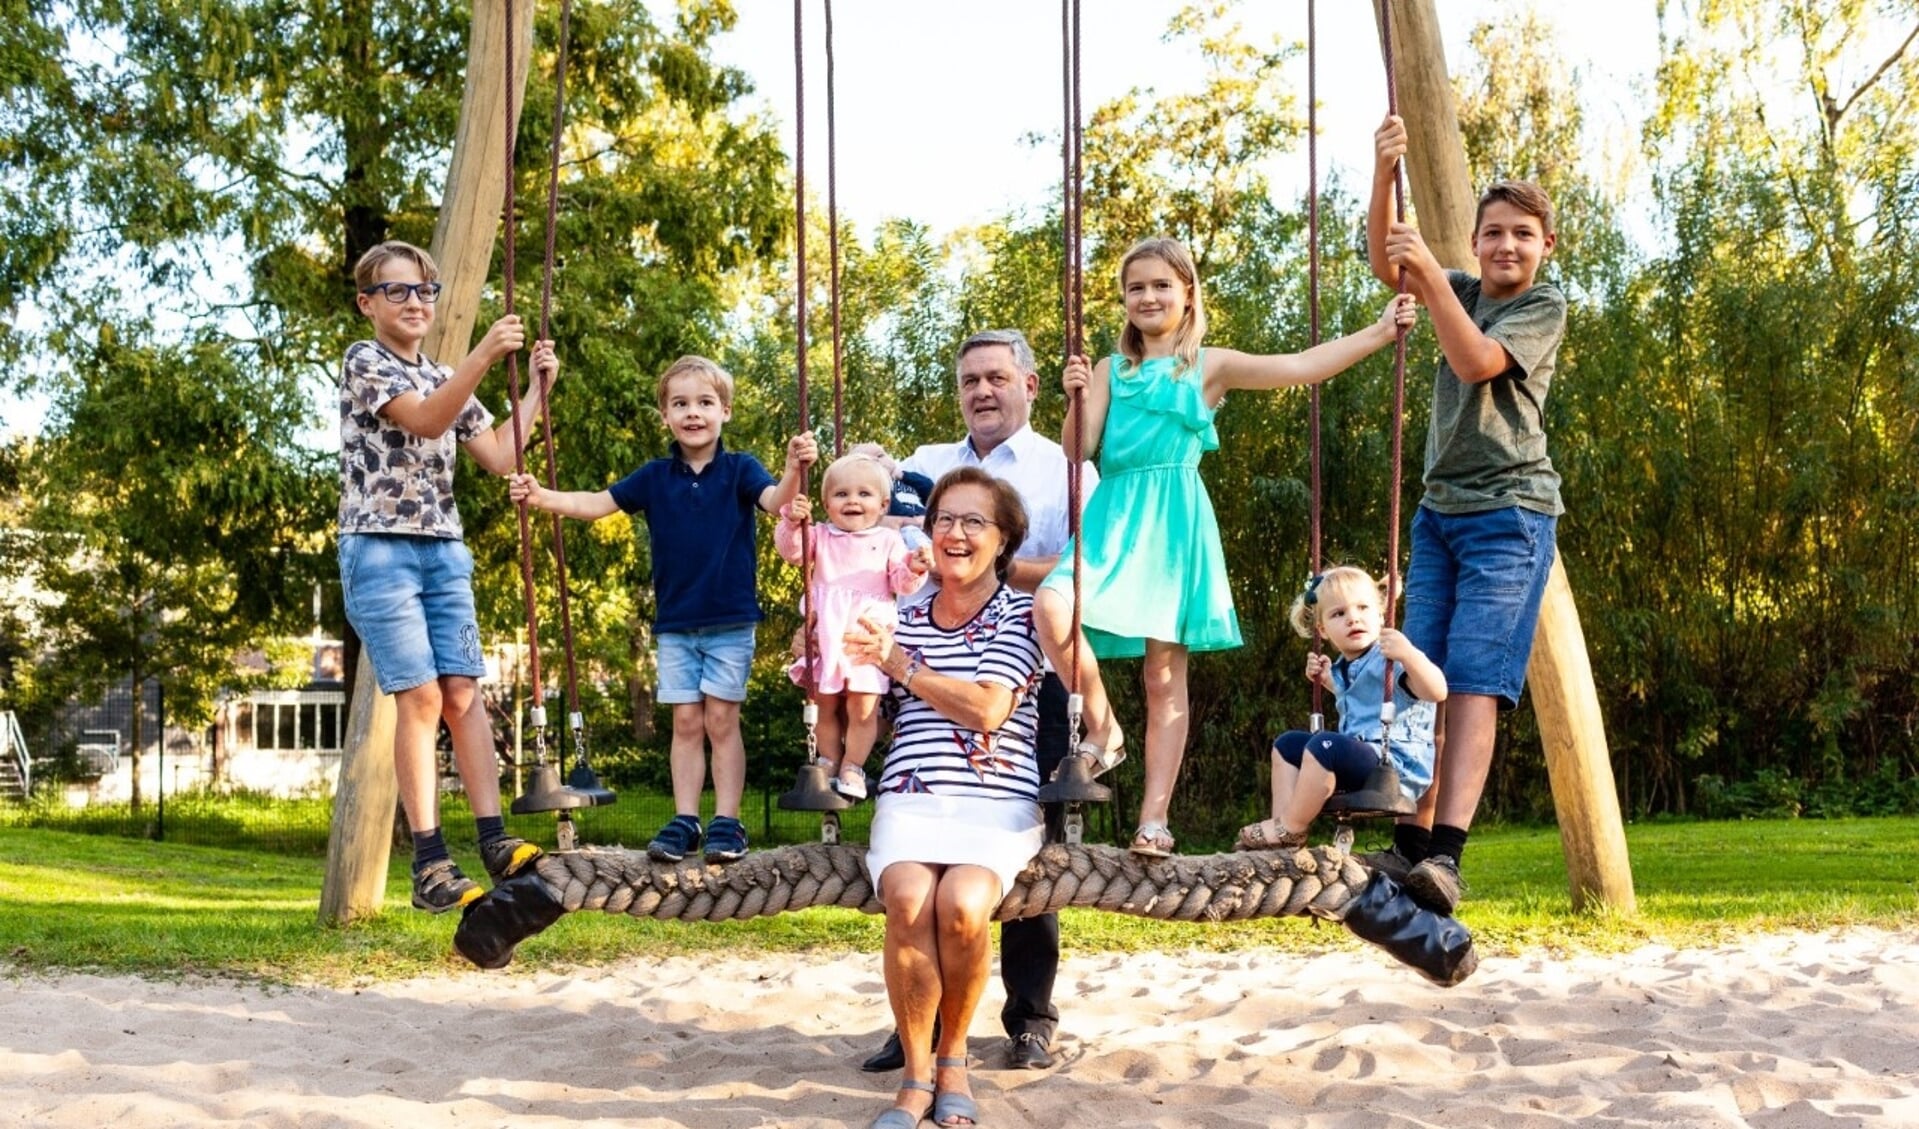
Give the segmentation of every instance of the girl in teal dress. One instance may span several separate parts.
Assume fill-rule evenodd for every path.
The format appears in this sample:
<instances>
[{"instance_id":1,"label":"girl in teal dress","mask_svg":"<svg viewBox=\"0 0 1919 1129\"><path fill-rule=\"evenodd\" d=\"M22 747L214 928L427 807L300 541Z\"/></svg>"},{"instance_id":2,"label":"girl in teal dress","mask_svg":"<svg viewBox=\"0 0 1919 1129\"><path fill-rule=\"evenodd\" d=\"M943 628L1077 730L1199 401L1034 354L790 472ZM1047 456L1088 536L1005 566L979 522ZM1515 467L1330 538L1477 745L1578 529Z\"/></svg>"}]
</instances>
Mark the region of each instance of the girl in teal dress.
<instances>
[{"instance_id":1,"label":"girl in teal dress","mask_svg":"<svg viewBox=\"0 0 1919 1129\"><path fill-rule=\"evenodd\" d=\"M1081 356L1068 361L1063 380L1068 397L1084 391L1085 454L1099 453L1100 485L1084 504L1081 526L1081 609L1085 644L1078 649L1078 691L1083 695L1086 738L1075 751L1107 768L1119 761L1123 740L1100 680L1097 658L1142 657L1146 708L1144 791L1133 851L1163 857L1175 847L1165 820L1187 740L1187 653L1226 649L1242 644L1214 512L1197 468L1203 453L1219 446L1213 417L1228 391L1274 389L1322 382L1395 340L1399 325L1412 326L1417 314L1410 296L1396 296L1375 324L1297 354L1257 355L1201 346L1206 320L1193 258L1175 239L1157 238L1139 242L1124 255L1119 274L1126 321L1118 355L1091 365ZM1073 669L1073 549L1070 542L1037 594L1034 607L1043 649L1056 670L1070 680ZM1079 440L1070 410L1063 442L1069 452Z\"/></svg>"}]
</instances>

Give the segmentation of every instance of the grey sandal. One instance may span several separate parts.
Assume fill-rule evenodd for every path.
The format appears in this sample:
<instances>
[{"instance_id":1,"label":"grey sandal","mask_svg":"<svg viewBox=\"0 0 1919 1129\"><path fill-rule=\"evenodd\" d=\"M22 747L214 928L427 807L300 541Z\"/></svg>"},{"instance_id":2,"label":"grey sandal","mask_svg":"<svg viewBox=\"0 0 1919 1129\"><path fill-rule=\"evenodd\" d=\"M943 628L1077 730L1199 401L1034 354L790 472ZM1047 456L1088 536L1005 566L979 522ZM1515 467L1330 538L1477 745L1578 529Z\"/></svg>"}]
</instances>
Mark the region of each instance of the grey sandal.
<instances>
[{"instance_id":1,"label":"grey sandal","mask_svg":"<svg viewBox=\"0 0 1919 1129\"><path fill-rule=\"evenodd\" d=\"M967 1094L936 1090L930 1115L937 1125L947 1126L949 1118L964 1118L973 1126L979 1125L979 1109L973 1097ZM935 1068L967 1068L969 1059L961 1057L935 1057Z\"/></svg>"},{"instance_id":2,"label":"grey sandal","mask_svg":"<svg viewBox=\"0 0 1919 1129\"><path fill-rule=\"evenodd\" d=\"M931 1113L917 1113L902 1106L896 1105L882 1113L870 1124L869 1129L915 1129ZM934 1094L936 1108L939 1095L933 1083L903 1078L899 1089L912 1090Z\"/></svg>"}]
</instances>

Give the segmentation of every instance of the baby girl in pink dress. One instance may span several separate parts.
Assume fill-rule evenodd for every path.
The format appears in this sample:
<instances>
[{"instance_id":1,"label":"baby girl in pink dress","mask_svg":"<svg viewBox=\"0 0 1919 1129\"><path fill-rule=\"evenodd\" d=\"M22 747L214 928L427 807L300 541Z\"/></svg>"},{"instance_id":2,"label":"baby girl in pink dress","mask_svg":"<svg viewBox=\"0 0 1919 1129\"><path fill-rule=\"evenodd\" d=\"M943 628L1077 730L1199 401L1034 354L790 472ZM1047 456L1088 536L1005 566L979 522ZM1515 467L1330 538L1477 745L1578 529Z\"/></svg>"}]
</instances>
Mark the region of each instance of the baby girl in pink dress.
<instances>
[{"instance_id":1,"label":"baby girl in pink dress","mask_svg":"<svg viewBox=\"0 0 1919 1129\"><path fill-rule=\"evenodd\" d=\"M867 796L865 764L878 737L878 700L889 688L888 680L874 665L849 662L841 639L860 616L891 621L895 615L895 598L922 588L930 565L923 553L909 551L899 532L881 523L892 497L892 477L880 461L864 453L852 453L833 461L822 478L822 499L828 523L812 527L813 579L802 610L812 614L818 703L821 707L817 733L820 756L828 763L836 792L853 799ZM802 495L790 504L775 529L775 545L783 558L797 565L803 557L802 527L810 521L810 501ZM797 682L807 684L805 661L802 657L791 671Z\"/></svg>"}]
</instances>

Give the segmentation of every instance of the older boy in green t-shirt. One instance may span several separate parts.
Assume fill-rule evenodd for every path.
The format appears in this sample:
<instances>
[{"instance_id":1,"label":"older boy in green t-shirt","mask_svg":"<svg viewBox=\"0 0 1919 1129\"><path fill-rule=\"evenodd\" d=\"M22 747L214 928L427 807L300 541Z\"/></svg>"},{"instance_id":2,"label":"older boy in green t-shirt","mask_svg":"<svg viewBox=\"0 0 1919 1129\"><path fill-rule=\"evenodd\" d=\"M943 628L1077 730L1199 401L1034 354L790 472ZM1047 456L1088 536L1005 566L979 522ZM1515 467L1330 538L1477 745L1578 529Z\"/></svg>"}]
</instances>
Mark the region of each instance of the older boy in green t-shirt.
<instances>
[{"instance_id":1,"label":"older boy in green t-shirt","mask_svg":"<svg viewBox=\"0 0 1919 1129\"><path fill-rule=\"evenodd\" d=\"M1537 185L1521 181L1497 181L1479 200L1472 243L1479 277L1442 268L1413 226L1395 221L1392 211L1397 165L1407 151L1407 133L1401 119L1390 115L1376 133L1376 166L1367 226L1369 262L1380 281L1395 287L1403 269L1409 290L1427 309L1443 355L1435 379L1425 462L1425 494L1413 520L1404 635L1444 671L1451 695L1441 709L1435 783L1423 799L1419 814L1396 828L1395 847L1368 860L1402 879L1416 902L1450 914L1460 897L1459 861L1491 764L1497 715L1518 705L1543 592L1554 560L1560 480L1548 456L1543 411L1565 325L1566 300L1558 288L1535 279L1555 243L1551 202Z\"/></svg>"}]
</instances>

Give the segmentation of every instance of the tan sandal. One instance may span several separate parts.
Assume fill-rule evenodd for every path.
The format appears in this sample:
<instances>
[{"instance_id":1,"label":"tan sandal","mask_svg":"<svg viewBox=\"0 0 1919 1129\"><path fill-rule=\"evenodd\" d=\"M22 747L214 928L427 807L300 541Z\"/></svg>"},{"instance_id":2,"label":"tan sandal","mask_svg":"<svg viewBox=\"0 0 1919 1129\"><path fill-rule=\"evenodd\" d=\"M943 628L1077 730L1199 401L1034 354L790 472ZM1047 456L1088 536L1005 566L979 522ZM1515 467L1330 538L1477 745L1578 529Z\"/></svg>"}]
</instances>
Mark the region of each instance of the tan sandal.
<instances>
[{"instance_id":1,"label":"tan sandal","mask_svg":"<svg viewBox=\"0 0 1919 1129\"><path fill-rule=\"evenodd\" d=\"M1296 832L1287 830L1276 821L1269 819L1246 825L1239 832L1234 845L1234 851L1295 850L1305 847L1307 843L1307 833L1303 831Z\"/></svg>"},{"instance_id":2,"label":"tan sandal","mask_svg":"<svg viewBox=\"0 0 1919 1129\"><path fill-rule=\"evenodd\" d=\"M1168 827L1162 822L1147 822L1139 825L1129 849L1132 853L1155 858L1163 858L1173 856L1176 845Z\"/></svg>"}]
</instances>

